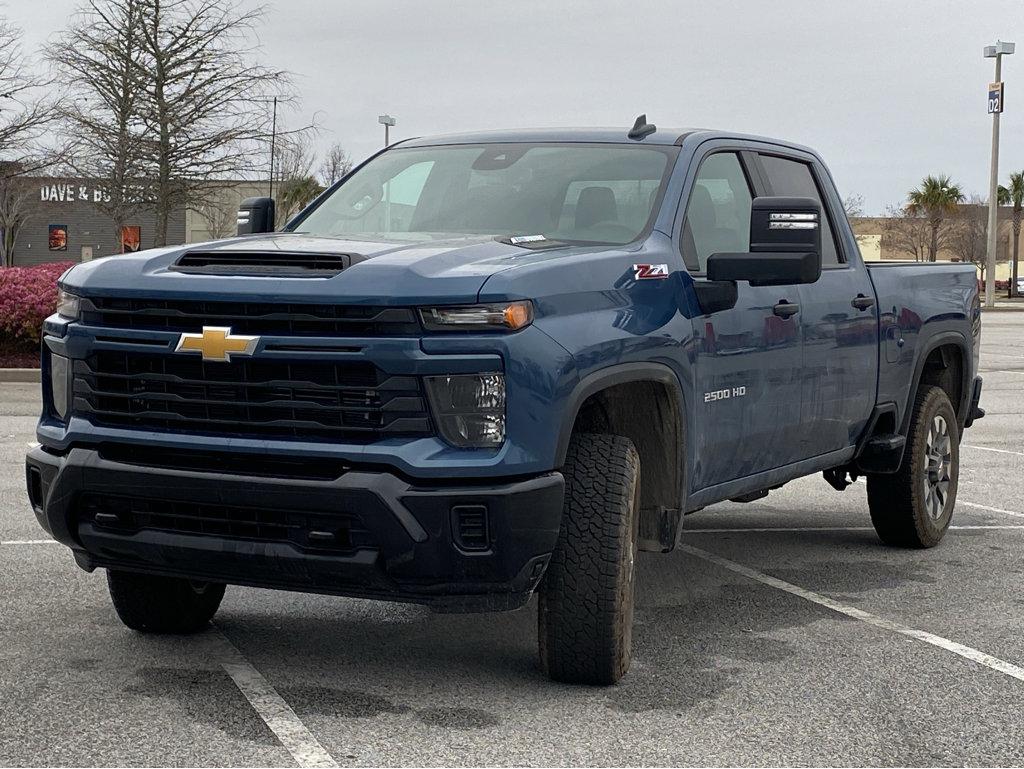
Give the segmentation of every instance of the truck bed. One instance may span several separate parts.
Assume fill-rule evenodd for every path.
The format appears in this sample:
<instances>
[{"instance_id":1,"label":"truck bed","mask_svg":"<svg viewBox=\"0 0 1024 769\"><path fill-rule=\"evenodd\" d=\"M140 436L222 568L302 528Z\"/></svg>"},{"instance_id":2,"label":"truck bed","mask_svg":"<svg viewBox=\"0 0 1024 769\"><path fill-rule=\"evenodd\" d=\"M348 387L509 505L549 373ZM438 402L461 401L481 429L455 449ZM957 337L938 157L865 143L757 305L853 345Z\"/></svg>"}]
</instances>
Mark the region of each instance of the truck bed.
<instances>
[{"instance_id":1,"label":"truck bed","mask_svg":"<svg viewBox=\"0 0 1024 769\"><path fill-rule=\"evenodd\" d=\"M906 262L866 262L876 293L879 311L879 370L878 403L893 402L897 404L899 421L903 419L910 396L909 389L916 380L914 366L923 364L925 356L916 356L919 338L929 337L929 345L936 343L936 334L948 339L954 336L963 340L964 320L969 319L972 324L980 324L980 307L976 268L972 265L948 263ZM966 338L965 343L974 356L976 367L978 350L975 341Z\"/></svg>"}]
</instances>

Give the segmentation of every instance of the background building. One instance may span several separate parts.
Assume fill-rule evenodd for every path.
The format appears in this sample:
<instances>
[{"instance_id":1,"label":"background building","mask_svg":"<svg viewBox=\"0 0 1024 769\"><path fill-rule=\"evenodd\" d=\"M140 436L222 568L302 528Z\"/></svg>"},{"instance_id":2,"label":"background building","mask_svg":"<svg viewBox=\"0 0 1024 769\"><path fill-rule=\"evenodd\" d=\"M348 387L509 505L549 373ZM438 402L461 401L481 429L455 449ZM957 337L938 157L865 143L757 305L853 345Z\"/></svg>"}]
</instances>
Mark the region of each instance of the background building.
<instances>
[{"instance_id":1,"label":"background building","mask_svg":"<svg viewBox=\"0 0 1024 769\"><path fill-rule=\"evenodd\" d=\"M909 221L901 217L852 217L850 221L863 258L868 261L892 260L915 261L915 255L911 249L916 245L922 255L926 254L931 234L925 220ZM987 207L973 204L964 204L957 207L957 212L945 218L940 231L937 261L973 262L977 265L984 263L987 251L985 232L987 225ZM998 212L997 255L996 281L1006 281L1010 278L1013 244L1012 207L1002 205ZM1024 262L1024 231L1021 232L1018 257ZM1019 267L1019 274L1024 276L1024 267Z\"/></svg>"},{"instance_id":2,"label":"background building","mask_svg":"<svg viewBox=\"0 0 1024 769\"><path fill-rule=\"evenodd\" d=\"M150 248L154 245L155 217L153 211L143 210L126 221L122 232L118 232L112 219L100 210L104 190L93 180L76 178L24 177L18 180L24 187L21 204L24 212L13 251L13 266L26 266L53 261L87 261L95 258ZM267 185L246 181L226 181L211 192L208 201L189 209L182 208L171 214L167 241L169 245L198 242L235 235L238 205L243 198L267 194Z\"/></svg>"}]
</instances>

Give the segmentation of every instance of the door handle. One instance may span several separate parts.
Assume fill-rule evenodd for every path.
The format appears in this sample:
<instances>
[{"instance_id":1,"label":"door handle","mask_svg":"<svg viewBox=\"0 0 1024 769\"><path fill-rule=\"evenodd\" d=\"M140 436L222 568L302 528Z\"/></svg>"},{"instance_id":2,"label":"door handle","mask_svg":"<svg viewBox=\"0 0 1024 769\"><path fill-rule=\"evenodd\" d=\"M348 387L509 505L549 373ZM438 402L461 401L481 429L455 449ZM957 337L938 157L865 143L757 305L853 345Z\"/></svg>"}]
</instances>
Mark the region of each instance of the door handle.
<instances>
[{"instance_id":1,"label":"door handle","mask_svg":"<svg viewBox=\"0 0 1024 769\"><path fill-rule=\"evenodd\" d=\"M865 310L873 306L875 302L874 298L862 294L859 294L851 301L851 305L858 310Z\"/></svg>"},{"instance_id":2,"label":"door handle","mask_svg":"<svg viewBox=\"0 0 1024 769\"><path fill-rule=\"evenodd\" d=\"M799 304L795 303L791 303L785 300L783 300L773 306L773 314L782 318L788 318L799 312Z\"/></svg>"}]
</instances>

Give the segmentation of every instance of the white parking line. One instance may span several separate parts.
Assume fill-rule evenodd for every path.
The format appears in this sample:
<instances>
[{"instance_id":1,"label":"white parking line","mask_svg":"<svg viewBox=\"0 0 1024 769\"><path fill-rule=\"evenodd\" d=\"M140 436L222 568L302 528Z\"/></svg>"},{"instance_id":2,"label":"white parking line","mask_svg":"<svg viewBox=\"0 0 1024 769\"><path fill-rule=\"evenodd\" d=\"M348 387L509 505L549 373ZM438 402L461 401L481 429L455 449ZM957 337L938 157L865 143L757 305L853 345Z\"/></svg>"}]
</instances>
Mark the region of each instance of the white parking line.
<instances>
[{"instance_id":1,"label":"white parking line","mask_svg":"<svg viewBox=\"0 0 1024 769\"><path fill-rule=\"evenodd\" d=\"M874 531L873 527L737 527L735 528L702 528L684 529L683 534L698 533L725 533L748 532L754 533L773 532L827 532L850 531Z\"/></svg>"},{"instance_id":2,"label":"white parking line","mask_svg":"<svg viewBox=\"0 0 1024 769\"><path fill-rule=\"evenodd\" d=\"M14 540L0 541L0 546L25 545L33 545L56 544L58 543L54 540L50 539L38 539L34 540Z\"/></svg>"},{"instance_id":3,"label":"white parking line","mask_svg":"<svg viewBox=\"0 0 1024 769\"><path fill-rule=\"evenodd\" d=\"M218 629L214 629L214 637L220 649L221 665L260 717L294 759L299 767L337 767L335 760L311 733L294 711L273 687L244 657L234 644ZM12 540L0 541L0 546L39 545L59 544L50 538L33 540Z\"/></svg>"},{"instance_id":4,"label":"white parking line","mask_svg":"<svg viewBox=\"0 0 1024 769\"><path fill-rule=\"evenodd\" d=\"M1001 449L972 445L964 444L963 447L967 448L1012 455L1024 456L1024 452Z\"/></svg>"},{"instance_id":5,"label":"white parking line","mask_svg":"<svg viewBox=\"0 0 1024 769\"><path fill-rule=\"evenodd\" d=\"M1024 518L1024 513L1004 509L965 501L957 500L956 504L987 511L999 513L1017 517Z\"/></svg>"},{"instance_id":6,"label":"white parking line","mask_svg":"<svg viewBox=\"0 0 1024 769\"><path fill-rule=\"evenodd\" d=\"M847 606L823 595L816 593L701 549L681 544L678 549L726 569L766 585L786 592L867 624L912 638L945 650L1018 680L1024 683L1024 668L946 638L883 618L852 606Z\"/></svg>"},{"instance_id":7,"label":"white parking line","mask_svg":"<svg viewBox=\"0 0 1024 769\"><path fill-rule=\"evenodd\" d=\"M227 659L221 662L222 666L251 705L300 767L338 767L336 761L313 735L289 705L274 688L245 658L224 634L217 631Z\"/></svg>"},{"instance_id":8,"label":"white parking line","mask_svg":"<svg viewBox=\"0 0 1024 769\"><path fill-rule=\"evenodd\" d=\"M741 527L735 528L702 528L684 529L684 534L695 533L726 533L749 532L828 532L851 531L874 531L874 527ZM951 530L1024 530L1024 524L1007 524L1003 525L953 525L948 528Z\"/></svg>"},{"instance_id":9,"label":"white parking line","mask_svg":"<svg viewBox=\"0 0 1024 769\"><path fill-rule=\"evenodd\" d=\"M992 357L997 357L1021 360L1024 359L1024 355L1012 352L1003 352L985 351L981 356L985 359Z\"/></svg>"}]
</instances>

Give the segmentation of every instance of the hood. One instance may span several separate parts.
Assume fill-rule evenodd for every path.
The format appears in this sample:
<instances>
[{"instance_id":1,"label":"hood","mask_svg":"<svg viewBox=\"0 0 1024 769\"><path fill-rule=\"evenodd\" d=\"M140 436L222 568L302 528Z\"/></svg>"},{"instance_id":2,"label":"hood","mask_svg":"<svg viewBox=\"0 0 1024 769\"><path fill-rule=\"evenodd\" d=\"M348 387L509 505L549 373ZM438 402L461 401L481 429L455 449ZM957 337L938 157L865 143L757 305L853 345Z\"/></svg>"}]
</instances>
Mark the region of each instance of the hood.
<instances>
[{"instance_id":1,"label":"hood","mask_svg":"<svg viewBox=\"0 0 1024 769\"><path fill-rule=\"evenodd\" d=\"M64 278L61 285L85 296L103 296L170 298L186 294L195 299L222 299L227 295L240 295L260 301L341 301L352 304L413 304L435 302L462 303L475 301L484 282L494 274L524 263L594 249L565 246L538 251L497 241L490 235L414 243L335 239L295 233L274 233L150 250L131 255L111 256L76 266ZM273 253L348 254L352 264L337 274L326 277L296 277L182 273L174 267L179 258L187 253Z\"/></svg>"}]
</instances>

